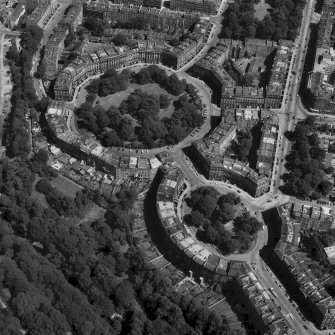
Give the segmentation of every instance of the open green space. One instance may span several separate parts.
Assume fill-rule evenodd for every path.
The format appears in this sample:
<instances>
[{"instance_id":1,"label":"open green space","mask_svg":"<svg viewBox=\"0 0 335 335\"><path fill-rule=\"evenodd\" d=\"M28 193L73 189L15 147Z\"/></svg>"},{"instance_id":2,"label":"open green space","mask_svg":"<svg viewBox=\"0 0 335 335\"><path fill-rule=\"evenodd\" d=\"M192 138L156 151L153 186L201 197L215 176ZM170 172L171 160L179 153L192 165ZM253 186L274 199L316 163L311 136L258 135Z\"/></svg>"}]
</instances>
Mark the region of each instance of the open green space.
<instances>
[{"instance_id":1,"label":"open green space","mask_svg":"<svg viewBox=\"0 0 335 335\"><path fill-rule=\"evenodd\" d=\"M78 191L83 189L83 187L75 183L69 179L61 175L59 175L51 181L51 185L55 187L58 191L71 198L74 198L76 194Z\"/></svg>"},{"instance_id":2,"label":"open green space","mask_svg":"<svg viewBox=\"0 0 335 335\"><path fill-rule=\"evenodd\" d=\"M149 94L156 95L164 94L168 95L171 100L171 104L166 108L161 108L159 112L158 117L160 120L164 117L171 117L174 110L173 103L178 97L170 94L164 89L159 86L159 85L154 83L150 83L142 85L135 83L130 83L128 88L126 90L104 97L97 97L94 103L95 106L99 105L105 109L109 109L112 106L118 108L124 100L126 100L129 95L136 90L139 89Z\"/></svg>"},{"instance_id":3,"label":"open green space","mask_svg":"<svg viewBox=\"0 0 335 335\"><path fill-rule=\"evenodd\" d=\"M260 0L259 2L254 4L254 11L255 9L254 16L255 18L261 21L262 20L263 20L266 15L270 13L269 12L268 10L272 7L264 0Z\"/></svg>"},{"instance_id":4,"label":"open green space","mask_svg":"<svg viewBox=\"0 0 335 335\"><path fill-rule=\"evenodd\" d=\"M245 252L250 249L256 238L257 233L262 225L255 217L250 216L250 212L241 212L239 204L241 200L233 193L221 194L212 187L201 187L192 191L190 197L185 200L188 206L192 209L190 214L184 216L184 222L188 225L196 228L196 237L202 242L215 245L223 254L228 254L238 252Z\"/></svg>"},{"instance_id":5,"label":"open green space","mask_svg":"<svg viewBox=\"0 0 335 335\"><path fill-rule=\"evenodd\" d=\"M86 102L82 104L75 111L77 124L80 128L84 128L92 132L101 142L105 146L124 146L137 149L158 147L166 145L177 144L192 132L196 127L200 127L203 123L201 100L195 87L184 80L180 80L175 74L168 75L164 70L155 65L142 68L137 72L132 72L128 69L118 73L113 69L108 70L98 78L91 81L85 88L89 94L81 92L86 98Z\"/></svg>"}]
</instances>

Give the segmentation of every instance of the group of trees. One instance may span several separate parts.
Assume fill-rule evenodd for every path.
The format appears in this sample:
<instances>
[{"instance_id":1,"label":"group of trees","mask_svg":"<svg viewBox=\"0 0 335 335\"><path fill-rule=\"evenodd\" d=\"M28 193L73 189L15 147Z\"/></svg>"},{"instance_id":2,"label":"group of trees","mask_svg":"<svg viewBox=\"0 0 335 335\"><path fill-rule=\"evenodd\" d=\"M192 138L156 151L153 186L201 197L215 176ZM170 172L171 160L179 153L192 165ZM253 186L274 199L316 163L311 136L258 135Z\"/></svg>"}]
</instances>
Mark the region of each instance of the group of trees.
<instances>
[{"instance_id":1,"label":"group of trees","mask_svg":"<svg viewBox=\"0 0 335 335\"><path fill-rule=\"evenodd\" d=\"M79 191L76 195L75 199L71 199L70 197L64 195L54 187L51 184L47 179L40 179L36 184L35 188L40 193L44 194L46 200L49 206L55 210L59 216L63 216L72 217L76 216L79 217L83 216L84 212L90 208L91 200L88 195L86 191Z\"/></svg>"},{"instance_id":2,"label":"group of trees","mask_svg":"<svg viewBox=\"0 0 335 335\"><path fill-rule=\"evenodd\" d=\"M254 11L255 0L237 0L230 4L225 12L222 24L223 28L221 33L222 37L235 39L254 38L254 37L268 39L277 41L281 39L289 39L294 40L298 29L301 23L303 10L307 0L299 0L295 1L289 0L278 1L274 0L267 0L267 2L270 6L268 14L260 21L254 16L255 10Z\"/></svg>"},{"instance_id":3,"label":"group of trees","mask_svg":"<svg viewBox=\"0 0 335 335\"><path fill-rule=\"evenodd\" d=\"M173 95L177 96L183 93L187 90L187 84L186 80L179 80L176 74L168 75L165 70L161 68L156 65L150 65L150 66L143 68L133 76L133 80L138 84L143 85L149 83L156 83L158 84L169 93Z\"/></svg>"},{"instance_id":4,"label":"group of trees","mask_svg":"<svg viewBox=\"0 0 335 335\"><path fill-rule=\"evenodd\" d=\"M84 21L83 26L90 31L93 36L97 36L100 37L104 36L105 28L105 27L102 21L98 18L94 16L87 16Z\"/></svg>"},{"instance_id":5,"label":"group of trees","mask_svg":"<svg viewBox=\"0 0 335 335\"><path fill-rule=\"evenodd\" d=\"M253 140L253 137L250 129L248 128L246 129L237 131L237 135L236 139L232 143L231 148L233 152L240 161L244 162L248 160L247 157L251 148Z\"/></svg>"},{"instance_id":6,"label":"group of trees","mask_svg":"<svg viewBox=\"0 0 335 335\"><path fill-rule=\"evenodd\" d=\"M79 118L78 125L87 129L96 135L105 146L121 146L124 140L125 141L131 140L134 134L134 128L131 119L126 116L122 116L118 109L112 106L107 110L98 105L95 108L91 103L87 102L80 106L80 108L76 110L76 114Z\"/></svg>"},{"instance_id":7,"label":"group of trees","mask_svg":"<svg viewBox=\"0 0 335 335\"><path fill-rule=\"evenodd\" d=\"M257 232L261 227L261 223L255 217L251 217L249 211L239 216L235 215L236 210L235 206L240 203L240 198L236 197L234 193L229 193L221 195L212 187L201 187L191 192L191 197L186 201L192 210L190 214L185 217L186 223L194 226L198 229L197 236L204 241L215 245L225 254L237 251L243 251L248 250ZM234 228L232 233L223 226L232 219Z\"/></svg>"},{"instance_id":8,"label":"group of trees","mask_svg":"<svg viewBox=\"0 0 335 335\"><path fill-rule=\"evenodd\" d=\"M44 208L31 196L36 175L30 171L28 162L24 160L10 161L4 158L0 163L0 208L2 215L0 229L0 248L2 257L0 264L0 289L2 300L7 306L0 318L0 334L17 334L23 329L33 335L42 333L62 335L66 333L94 335L143 334L147 335L164 334L231 334L225 320L212 314L201 305L175 293L169 279L162 275L160 271L145 262L139 249L132 243L130 223L133 218L131 211L136 195L132 190L125 188L109 199L109 204L105 217L78 225L76 217L68 216L65 211L61 211L49 202L49 208ZM80 190L73 201L76 207L84 212L91 202L93 192ZM38 183L37 188L48 196L54 192L47 181Z\"/></svg>"},{"instance_id":9,"label":"group of trees","mask_svg":"<svg viewBox=\"0 0 335 335\"><path fill-rule=\"evenodd\" d=\"M171 99L169 95L163 93L159 95L150 94L138 89L131 93L120 105L118 109L114 107L105 110L100 106L93 107L94 98L94 94L100 90L101 86L106 86L102 81L114 79L116 74L115 70L108 70L101 79L93 81L88 88L90 94L87 99L86 103L82 104L76 111L78 118L78 125L87 129L95 134L105 146L121 146L124 141L131 141L133 147L147 147L151 148L168 144L175 144L179 142L189 134L196 127L203 125L203 119L200 112L202 106L194 87L178 79L175 75L167 76L165 71L156 66L150 66L143 69L133 76L133 80L142 85L156 82L166 89L170 93L176 95L183 93L174 103L175 110L171 117L167 117L159 119L158 115L161 109L166 109L171 103ZM139 126L135 127L129 115L139 122ZM119 76L129 79L129 73L123 75L123 71ZM116 86L120 87L115 79Z\"/></svg>"},{"instance_id":10,"label":"group of trees","mask_svg":"<svg viewBox=\"0 0 335 335\"><path fill-rule=\"evenodd\" d=\"M15 46L11 46L7 55L10 61L11 79L13 83L12 97L11 98L12 108L4 123L4 127L3 142L6 147L6 152L8 156L12 157L16 156L27 157L30 152L29 128L26 116L33 107L38 108L39 104L34 87L33 79L30 73L32 66L32 62L33 56L38 49L43 33L42 29L36 26L27 26L21 36L21 53L19 53Z\"/></svg>"},{"instance_id":11,"label":"group of trees","mask_svg":"<svg viewBox=\"0 0 335 335\"><path fill-rule=\"evenodd\" d=\"M119 75L115 69L111 68L106 71L99 79L93 79L87 87L87 91L91 94L97 94L102 97L122 91L126 90L128 88L131 75L130 70L123 70Z\"/></svg>"},{"instance_id":12,"label":"group of trees","mask_svg":"<svg viewBox=\"0 0 335 335\"><path fill-rule=\"evenodd\" d=\"M79 118L78 125L92 131L101 141L104 146L121 146L124 141L131 141L134 146L139 142L150 148L161 145L177 143L187 136L192 129L202 125L203 120L198 110L193 103L189 102L187 95L181 96L175 103L176 109L170 118L159 119L158 114L161 108L165 108L170 104L170 100L168 96L164 94L158 96L146 93L140 90L136 90L130 94L126 100L122 102L119 108L111 107L106 111L100 106L93 107L91 103L87 102L83 104L76 110L76 114ZM129 115L135 118L141 125L135 128Z\"/></svg>"},{"instance_id":13,"label":"group of trees","mask_svg":"<svg viewBox=\"0 0 335 335\"><path fill-rule=\"evenodd\" d=\"M286 161L285 167L289 172L283 175L284 184L283 189L286 193L302 197L311 196L314 200L328 195L332 188L332 184L325 178L324 171L325 168L323 163L326 153L319 145L319 140L316 131L313 117L309 117L303 122L298 122L294 131L287 134L288 138L294 142L291 152L285 157Z\"/></svg>"}]
</instances>

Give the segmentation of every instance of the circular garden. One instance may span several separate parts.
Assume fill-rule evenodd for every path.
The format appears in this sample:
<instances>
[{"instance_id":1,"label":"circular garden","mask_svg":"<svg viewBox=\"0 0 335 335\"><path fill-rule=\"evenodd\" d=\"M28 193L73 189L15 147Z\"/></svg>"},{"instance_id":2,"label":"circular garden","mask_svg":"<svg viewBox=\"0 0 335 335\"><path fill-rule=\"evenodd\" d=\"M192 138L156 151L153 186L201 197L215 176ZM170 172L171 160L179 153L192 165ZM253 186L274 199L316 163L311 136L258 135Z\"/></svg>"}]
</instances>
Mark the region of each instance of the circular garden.
<instances>
[{"instance_id":1,"label":"circular garden","mask_svg":"<svg viewBox=\"0 0 335 335\"><path fill-rule=\"evenodd\" d=\"M188 213L184 217L184 221L190 228L199 240L205 243L212 244L223 254L238 253L242 253L248 251L256 238L257 233L263 225L256 218L251 216L249 212L245 210L240 198L233 193L220 194L217 190L212 187L203 186L192 191L189 197L185 199L184 205L188 209Z\"/></svg>"},{"instance_id":2,"label":"circular garden","mask_svg":"<svg viewBox=\"0 0 335 335\"><path fill-rule=\"evenodd\" d=\"M128 69L118 72L113 69L109 69L97 79L93 79L85 88L87 92L86 99L75 111L76 119L78 127L94 134L104 146L120 146L138 149L145 148L152 148L176 144L188 136L195 128L200 127L203 123L201 100L195 87L184 80L180 80L176 74L167 75L166 71L155 65L151 65L136 72Z\"/></svg>"}]
</instances>

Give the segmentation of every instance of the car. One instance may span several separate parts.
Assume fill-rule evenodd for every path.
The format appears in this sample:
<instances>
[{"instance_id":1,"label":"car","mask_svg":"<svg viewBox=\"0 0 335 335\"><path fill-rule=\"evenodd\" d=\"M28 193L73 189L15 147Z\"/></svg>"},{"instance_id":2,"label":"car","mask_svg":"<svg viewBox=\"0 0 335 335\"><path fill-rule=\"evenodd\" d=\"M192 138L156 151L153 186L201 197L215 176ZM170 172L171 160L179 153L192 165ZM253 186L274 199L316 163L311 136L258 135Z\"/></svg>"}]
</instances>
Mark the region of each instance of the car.
<instances>
[{"instance_id":1,"label":"car","mask_svg":"<svg viewBox=\"0 0 335 335\"><path fill-rule=\"evenodd\" d=\"M308 330L308 327L305 325L302 326L307 330Z\"/></svg>"}]
</instances>

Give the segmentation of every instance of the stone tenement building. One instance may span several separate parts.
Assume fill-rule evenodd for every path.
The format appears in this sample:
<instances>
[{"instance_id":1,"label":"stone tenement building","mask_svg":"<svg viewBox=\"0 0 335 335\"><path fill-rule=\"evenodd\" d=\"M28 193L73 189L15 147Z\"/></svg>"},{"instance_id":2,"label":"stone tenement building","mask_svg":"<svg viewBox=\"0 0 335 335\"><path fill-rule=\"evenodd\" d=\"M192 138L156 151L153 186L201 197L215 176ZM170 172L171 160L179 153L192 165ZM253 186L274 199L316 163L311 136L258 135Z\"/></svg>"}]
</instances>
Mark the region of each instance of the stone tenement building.
<instances>
[{"instance_id":1,"label":"stone tenement building","mask_svg":"<svg viewBox=\"0 0 335 335\"><path fill-rule=\"evenodd\" d=\"M216 0L171 0L170 3L170 9L173 10L178 11L199 12L210 14L216 14L217 9L218 5L218 1Z\"/></svg>"},{"instance_id":2,"label":"stone tenement building","mask_svg":"<svg viewBox=\"0 0 335 335\"><path fill-rule=\"evenodd\" d=\"M91 76L104 73L108 69L113 68L117 69L137 63L145 63L156 64L160 62L161 53L161 49L156 48L155 44L147 44L145 47L133 49L117 47L111 44L104 46L102 49L90 54L84 54L80 56L62 70L57 78L54 88L55 100L72 100L75 87L77 86L87 78Z\"/></svg>"},{"instance_id":3,"label":"stone tenement building","mask_svg":"<svg viewBox=\"0 0 335 335\"><path fill-rule=\"evenodd\" d=\"M334 16L335 10L335 5L333 0L326 0L323 7L318 29L318 35L313 70L309 76L307 86L307 92L311 94L310 107L316 112L331 114L335 114L335 51L333 43L333 34L335 18Z\"/></svg>"},{"instance_id":4,"label":"stone tenement building","mask_svg":"<svg viewBox=\"0 0 335 335\"><path fill-rule=\"evenodd\" d=\"M231 261L225 256L215 253L207 249L205 244L201 244L194 238L185 224L183 224L177 214L176 205L181 194L185 187L185 177L181 171L175 165L165 170L166 163L160 167L165 169L164 176L158 187L156 205L157 210L161 223L165 230L169 247L181 257L184 257L184 264L189 264L193 261L192 269L196 267L198 272L207 279L215 277L224 280L228 276L233 277L237 287L236 292L240 300L244 302L246 312L249 318L249 322L253 325L255 330L259 330L263 334L270 334L277 335L281 334L294 335L294 330L290 326L285 318L284 312L280 311L270 297L266 288L262 286L252 269L247 263Z\"/></svg>"},{"instance_id":5,"label":"stone tenement building","mask_svg":"<svg viewBox=\"0 0 335 335\"><path fill-rule=\"evenodd\" d=\"M227 180L237 185L253 196L258 197L267 192L270 186L273 161L276 147L278 126L278 119L268 114L268 116L259 116L259 110L233 110L226 111L226 115L220 125L206 138L196 141L192 143L192 151L197 164L204 173L205 177L210 180L226 181ZM258 153L257 170L252 169L248 164L237 160L225 154L227 147L236 136L236 132L241 126L247 122L252 124L261 120L259 119L264 119L263 132Z\"/></svg>"},{"instance_id":6,"label":"stone tenement building","mask_svg":"<svg viewBox=\"0 0 335 335\"><path fill-rule=\"evenodd\" d=\"M216 103L223 108L280 108L288 70L291 59L291 41L281 41L277 43L270 41L254 39L248 39L244 42L227 39L222 39L217 46L209 50L209 52L190 69L190 73L195 76L203 79L212 89L215 93L217 97ZM252 86L241 86L225 69L223 63L228 59L236 71L243 75L243 73L237 65L239 61L250 59L249 64L246 69L246 73L255 74L255 77L259 76L259 71L265 71L264 61L267 56L273 52L276 52L271 70L270 82L267 87L259 87L258 82L252 83Z\"/></svg>"},{"instance_id":7,"label":"stone tenement building","mask_svg":"<svg viewBox=\"0 0 335 335\"><path fill-rule=\"evenodd\" d=\"M71 100L76 86L77 86L86 79L91 76L104 73L108 69L112 68L117 69L137 63L142 63L157 64L161 62L165 65L176 68L180 68L190 59L195 56L200 47L203 37L201 34L197 35L196 34L191 36L183 42L178 47L171 50L167 50L165 44L160 41L137 41L137 45L135 49L131 49L128 47L116 47L111 43L107 44L98 44L101 48L89 54L81 54L73 61L63 69L60 72L56 80L54 88L55 100ZM52 65L54 69L54 61Z\"/></svg>"},{"instance_id":8,"label":"stone tenement building","mask_svg":"<svg viewBox=\"0 0 335 335\"><path fill-rule=\"evenodd\" d=\"M56 74L58 70L58 62L61 55L64 49L64 42L66 37L69 32L74 32L78 26L82 22L83 14L83 9L81 4L78 5L70 6L67 10L64 16L55 28L46 45L43 60L46 70L45 76L44 80L50 80L54 79Z\"/></svg>"},{"instance_id":9,"label":"stone tenement building","mask_svg":"<svg viewBox=\"0 0 335 335\"><path fill-rule=\"evenodd\" d=\"M162 3L161 0L114 0L113 3L116 4L120 4L133 5L151 7L156 7L160 8Z\"/></svg>"},{"instance_id":10,"label":"stone tenement building","mask_svg":"<svg viewBox=\"0 0 335 335\"><path fill-rule=\"evenodd\" d=\"M281 108L283 93L285 88L287 75L292 57L291 47L292 41L280 41L277 47L273 65L271 69L270 81L267 87L258 87L257 85L251 86L241 86L237 85L232 87L223 87L221 97L221 107L236 108L248 108L246 107L255 108L259 107L262 108ZM264 50L272 50L272 45L270 48ZM265 49L257 49L261 51Z\"/></svg>"},{"instance_id":11,"label":"stone tenement building","mask_svg":"<svg viewBox=\"0 0 335 335\"><path fill-rule=\"evenodd\" d=\"M334 277L328 274L321 272L318 276L314 274L309 267L304 253L299 253L298 249L300 241L300 235L307 229L309 230L326 231L330 229L333 223L333 218L329 207L315 207L298 204L288 203L277 208L277 215L281 223L281 236L276 246L272 257L275 267L280 269L281 282L290 290L295 294L295 298L306 315L320 330L335 329L335 302L326 290L325 285L334 281ZM316 219L318 224L314 225Z\"/></svg>"},{"instance_id":12,"label":"stone tenement building","mask_svg":"<svg viewBox=\"0 0 335 335\"><path fill-rule=\"evenodd\" d=\"M176 47L169 49L163 49L161 57L161 62L165 65L170 67L174 69L179 69L184 65L191 59L196 56L202 44L203 38L204 37L200 34L194 35L184 40Z\"/></svg>"},{"instance_id":13,"label":"stone tenement building","mask_svg":"<svg viewBox=\"0 0 335 335\"><path fill-rule=\"evenodd\" d=\"M110 148L105 148L99 143L90 138L85 138L73 132L68 125L68 121L69 115L72 111L66 109L66 104L62 101L52 101L46 114L46 118L52 134L58 147L64 152L80 161L82 161L111 176L115 179L121 180L131 176L143 179L153 179L160 165L161 165L157 158L153 157L139 157L135 155L126 155L117 154Z\"/></svg>"},{"instance_id":14,"label":"stone tenement building","mask_svg":"<svg viewBox=\"0 0 335 335\"><path fill-rule=\"evenodd\" d=\"M95 3L91 3L86 6L87 11L95 12L99 17L107 23L117 22L122 24L129 23L143 22L145 24L149 24L154 29L173 30L178 28L179 29L187 30L199 19L200 15L199 13L178 12L170 10L166 8L153 8L149 7L120 4L113 4L109 2L105 3L100 1Z\"/></svg>"},{"instance_id":15,"label":"stone tenement building","mask_svg":"<svg viewBox=\"0 0 335 335\"><path fill-rule=\"evenodd\" d=\"M27 21L27 25L36 25L43 29L45 25L46 21L47 18L55 12L59 5L58 4L56 0L46 0L44 1L39 3L38 5L32 13L28 18Z\"/></svg>"}]
</instances>

